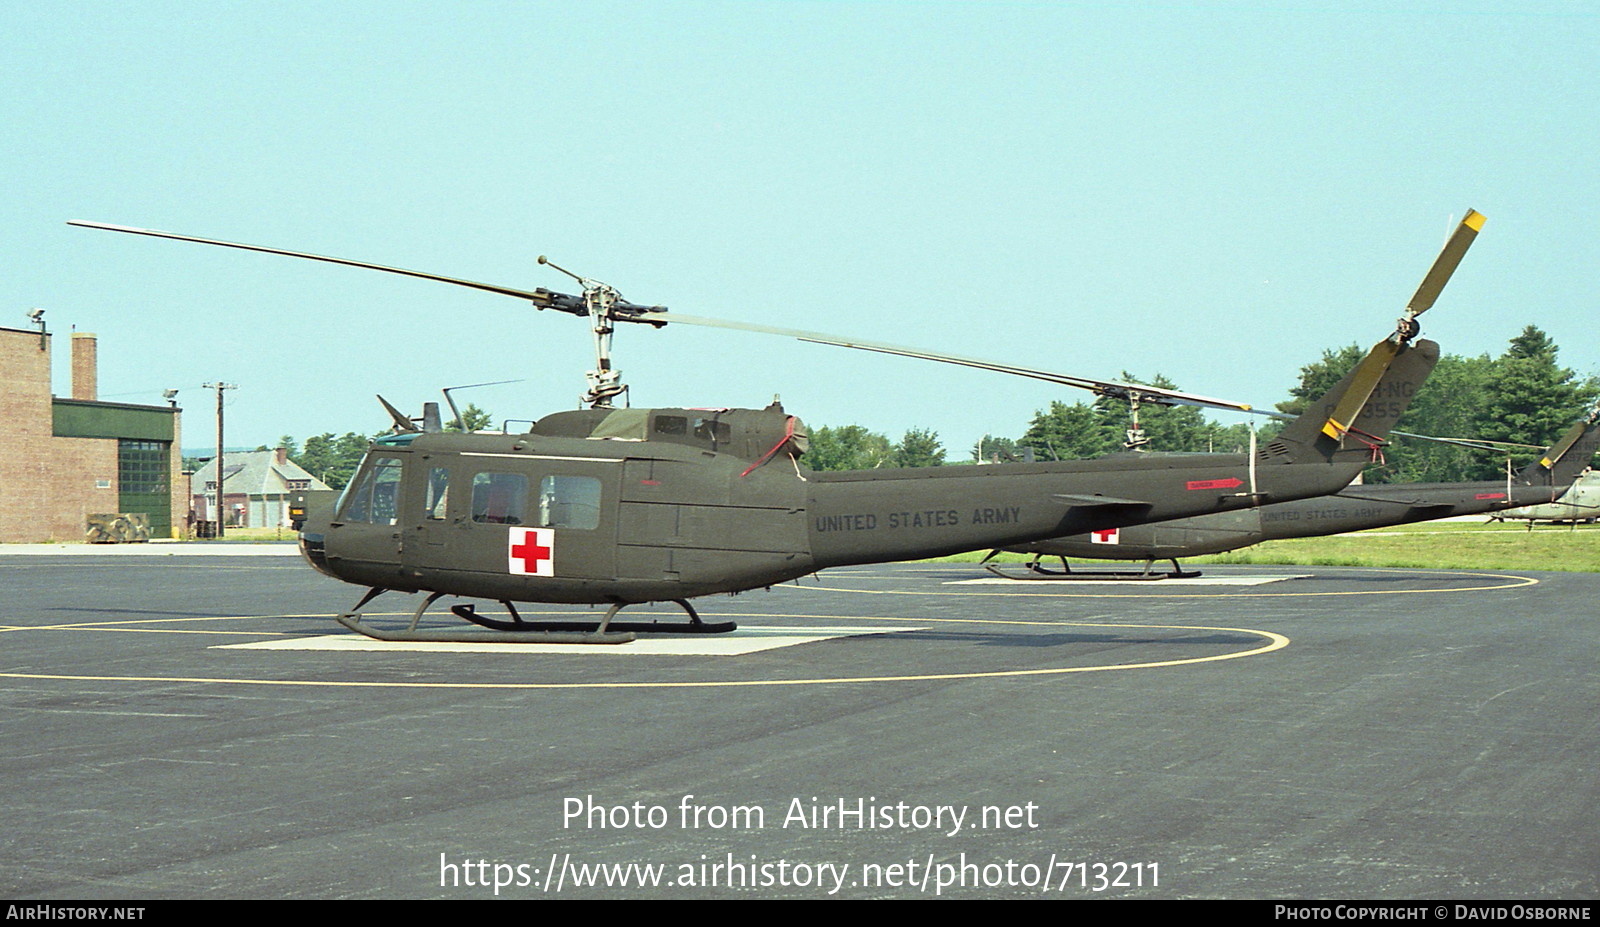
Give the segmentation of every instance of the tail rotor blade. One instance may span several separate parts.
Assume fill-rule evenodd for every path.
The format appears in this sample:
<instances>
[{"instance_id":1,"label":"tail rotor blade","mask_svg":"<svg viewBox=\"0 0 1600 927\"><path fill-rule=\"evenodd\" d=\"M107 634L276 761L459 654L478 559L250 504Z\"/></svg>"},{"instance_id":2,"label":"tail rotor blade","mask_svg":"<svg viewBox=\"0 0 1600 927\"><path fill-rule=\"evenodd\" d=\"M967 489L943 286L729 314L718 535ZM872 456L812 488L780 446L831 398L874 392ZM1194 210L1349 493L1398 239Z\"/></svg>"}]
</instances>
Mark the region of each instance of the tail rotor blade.
<instances>
[{"instance_id":1,"label":"tail rotor blade","mask_svg":"<svg viewBox=\"0 0 1600 927\"><path fill-rule=\"evenodd\" d=\"M1431 308L1484 224L1485 217L1470 208L1443 248L1407 306L1407 310L1413 315L1417 315Z\"/></svg>"},{"instance_id":2,"label":"tail rotor blade","mask_svg":"<svg viewBox=\"0 0 1600 927\"><path fill-rule=\"evenodd\" d=\"M1386 338L1374 346L1357 368L1349 387L1323 427L1322 432L1335 439L1342 439L1367 402L1401 349L1401 345Z\"/></svg>"},{"instance_id":3,"label":"tail rotor blade","mask_svg":"<svg viewBox=\"0 0 1600 927\"><path fill-rule=\"evenodd\" d=\"M1410 301L1394 335L1374 346L1358 367L1350 387L1321 430L1334 439L1343 438L1400 351L1420 330L1414 317L1432 307L1484 224L1486 217L1470 208L1443 248Z\"/></svg>"}]
</instances>

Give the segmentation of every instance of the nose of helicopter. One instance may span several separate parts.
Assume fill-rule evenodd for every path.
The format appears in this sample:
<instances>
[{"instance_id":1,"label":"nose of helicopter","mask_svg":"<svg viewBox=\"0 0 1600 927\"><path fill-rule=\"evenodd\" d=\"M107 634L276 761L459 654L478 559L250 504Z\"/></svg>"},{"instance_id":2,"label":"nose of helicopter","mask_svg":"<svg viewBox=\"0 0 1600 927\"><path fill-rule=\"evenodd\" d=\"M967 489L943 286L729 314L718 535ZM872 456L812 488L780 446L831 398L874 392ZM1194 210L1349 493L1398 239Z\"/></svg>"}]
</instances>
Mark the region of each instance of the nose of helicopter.
<instances>
[{"instance_id":1,"label":"nose of helicopter","mask_svg":"<svg viewBox=\"0 0 1600 927\"><path fill-rule=\"evenodd\" d=\"M299 536L299 548L301 554L308 564L319 572L336 579L340 578L329 568L326 555L325 542L325 535L319 532L302 531Z\"/></svg>"}]
</instances>

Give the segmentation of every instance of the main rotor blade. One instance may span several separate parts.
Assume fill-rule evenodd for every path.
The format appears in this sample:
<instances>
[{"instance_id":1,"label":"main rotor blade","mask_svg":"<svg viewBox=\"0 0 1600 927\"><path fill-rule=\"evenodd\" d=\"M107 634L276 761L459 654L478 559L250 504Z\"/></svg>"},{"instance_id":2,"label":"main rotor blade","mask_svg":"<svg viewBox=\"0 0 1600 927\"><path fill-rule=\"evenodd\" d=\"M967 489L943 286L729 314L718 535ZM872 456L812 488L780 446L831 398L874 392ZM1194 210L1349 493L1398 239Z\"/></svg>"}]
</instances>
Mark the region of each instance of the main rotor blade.
<instances>
[{"instance_id":1,"label":"main rotor blade","mask_svg":"<svg viewBox=\"0 0 1600 927\"><path fill-rule=\"evenodd\" d=\"M1407 306L1412 315L1417 315L1431 308L1484 224L1485 217L1470 208L1443 248Z\"/></svg>"},{"instance_id":2,"label":"main rotor blade","mask_svg":"<svg viewBox=\"0 0 1600 927\"><path fill-rule=\"evenodd\" d=\"M940 353L878 342L844 338L817 332L673 313L642 313L634 317L634 321L657 323L678 323L791 337L806 342L851 348L1006 373L1088 390L1104 395L1137 399L1164 404L1180 404L1240 411L1254 411L1250 404L1192 394L1150 386L1080 377L982 359Z\"/></svg>"},{"instance_id":3,"label":"main rotor blade","mask_svg":"<svg viewBox=\"0 0 1600 927\"><path fill-rule=\"evenodd\" d=\"M205 244L311 260L379 271L457 285L488 292L511 296L526 300L541 308L549 308L580 315L588 314L582 299L540 288L526 290L353 260L255 245L203 238L162 231L81 220L69 220L69 225Z\"/></svg>"}]
</instances>

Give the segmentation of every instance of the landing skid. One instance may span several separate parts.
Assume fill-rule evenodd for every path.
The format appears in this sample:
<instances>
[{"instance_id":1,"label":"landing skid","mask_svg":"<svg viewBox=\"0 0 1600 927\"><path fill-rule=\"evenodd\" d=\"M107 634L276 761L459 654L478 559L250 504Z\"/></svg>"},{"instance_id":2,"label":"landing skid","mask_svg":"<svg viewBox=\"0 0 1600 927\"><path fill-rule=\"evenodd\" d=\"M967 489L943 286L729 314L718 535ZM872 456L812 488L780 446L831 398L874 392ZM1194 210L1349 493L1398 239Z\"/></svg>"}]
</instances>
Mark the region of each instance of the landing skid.
<instances>
[{"instance_id":1,"label":"landing skid","mask_svg":"<svg viewBox=\"0 0 1600 927\"><path fill-rule=\"evenodd\" d=\"M599 622L529 622L522 619L510 601L502 601L512 619L508 621L478 615L472 603L452 606L452 614L486 629L481 631L418 630L422 614L446 593L433 592L416 608L406 629L400 630L377 628L361 622L360 609L388 590L375 587L368 591L351 611L336 616L336 620L348 629L377 640L395 642L595 644L617 644L635 641L638 633L725 633L737 629L734 622L704 623L689 602L679 599L669 600L683 608L690 620L688 624L669 624L650 622L615 622L611 620L627 605L614 603Z\"/></svg>"},{"instance_id":2,"label":"landing skid","mask_svg":"<svg viewBox=\"0 0 1600 927\"><path fill-rule=\"evenodd\" d=\"M1054 570L1043 567L1041 562L1043 555L1036 555L1033 560L1024 565L1025 572L1021 575L1006 572L997 564L987 561L1000 551L993 551L983 563L987 570L1000 577L1013 580L1034 581L1102 581L1106 580L1127 581L1155 581L1167 579L1183 579L1200 577L1201 571L1184 571L1175 559L1169 559L1173 569L1169 572L1153 572L1154 558L1147 560L1143 571L1116 571L1110 570L1073 572L1065 557L1058 557L1062 565L1062 570Z\"/></svg>"},{"instance_id":3,"label":"landing skid","mask_svg":"<svg viewBox=\"0 0 1600 927\"><path fill-rule=\"evenodd\" d=\"M451 612L462 619L489 629L515 634L544 631L570 632L575 631L642 633L674 633L683 634L726 633L737 629L736 623L731 621L712 623L702 621L695 610L686 600L674 599L669 601L681 607L690 619L688 624L668 624L657 622L617 622L613 620L617 613L626 606L622 604L613 604L600 622L556 621L524 622L510 601L501 602L511 616L511 621L490 618L476 613L476 604L468 603L451 607Z\"/></svg>"}]
</instances>

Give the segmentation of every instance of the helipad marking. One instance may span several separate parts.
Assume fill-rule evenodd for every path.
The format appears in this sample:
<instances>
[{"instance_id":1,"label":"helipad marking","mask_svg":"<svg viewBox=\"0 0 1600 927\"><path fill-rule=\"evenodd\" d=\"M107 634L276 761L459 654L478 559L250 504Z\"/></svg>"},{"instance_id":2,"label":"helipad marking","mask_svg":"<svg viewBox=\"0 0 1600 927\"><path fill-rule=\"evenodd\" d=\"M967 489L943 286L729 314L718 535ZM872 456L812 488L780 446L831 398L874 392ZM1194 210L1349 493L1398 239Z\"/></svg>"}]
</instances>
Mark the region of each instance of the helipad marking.
<instances>
[{"instance_id":1,"label":"helipad marking","mask_svg":"<svg viewBox=\"0 0 1600 927\"><path fill-rule=\"evenodd\" d=\"M1100 579L1082 578L1093 574L1071 574L1071 579L1046 579L990 577L945 581L943 585L1007 585L1014 586L1047 582L1061 582L1076 585L1112 585L1126 587L1138 582L1158 582L1162 587L1183 586L1253 586L1289 580L1311 578L1312 574L1289 574L1278 576L1226 576L1182 578L1169 578L1158 580Z\"/></svg>"},{"instance_id":2,"label":"helipad marking","mask_svg":"<svg viewBox=\"0 0 1600 927\"><path fill-rule=\"evenodd\" d=\"M1112 628L1148 631L1164 630L1230 632L1266 639L1264 646L1206 656L1146 662L1014 670L973 671L898 675L825 677L788 679L733 679L690 681L632 681L523 683L372 681L325 679L283 679L223 677L106 675L0 672L0 678L81 682L143 682L384 689L493 690L718 688L736 688L863 683L1010 678L1174 667L1229 660L1274 652L1289 645L1289 638L1274 632L1244 628L1085 621L1047 621L1011 619L939 618L899 619L886 616L819 616L791 615L798 618L927 624L985 624L1058 628ZM889 633L889 628L870 628L868 634ZM242 620L245 616L229 616L226 620ZM502 652L507 645L496 645L496 652ZM617 646L633 647L639 642Z\"/></svg>"},{"instance_id":3,"label":"helipad marking","mask_svg":"<svg viewBox=\"0 0 1600 927\"><path fill-rule=\"evenodd\" d=\"M641 637L629 644L556 644L477 642L386 642L358 635L343 634L236 644L214 645L211 649L242 649L288 651L340 651L592 655L737 656L845 637L905 632L926 629L916 627L771 627L744 625L735 633L715 635L686 635L667 637Z\"/></svg>"}]
</instances>

